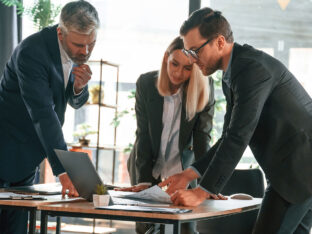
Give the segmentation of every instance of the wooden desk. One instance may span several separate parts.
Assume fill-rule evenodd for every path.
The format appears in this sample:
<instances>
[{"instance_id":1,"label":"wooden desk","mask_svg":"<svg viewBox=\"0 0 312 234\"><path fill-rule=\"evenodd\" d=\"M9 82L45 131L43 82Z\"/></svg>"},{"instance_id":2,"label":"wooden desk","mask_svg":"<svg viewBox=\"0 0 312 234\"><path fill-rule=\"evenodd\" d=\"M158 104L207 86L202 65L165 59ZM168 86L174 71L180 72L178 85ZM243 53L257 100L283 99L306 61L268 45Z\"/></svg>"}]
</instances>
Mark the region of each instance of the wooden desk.
<instances>
[{"instance_id":1,"label":"wooden desk","mask_svg":"<svg viewBox=\"0 0 312 234\"><path fill-rule=\"evenodd\" d=\"M224 216L242 212L259 208L262 200L263 199L255 198L252 200L232 200L232 199L220 201L221 200L208 200L199 206L197 207L182 207L194 210L190 213L180 214L166 214L156 213L134 212L126 211L100 210L94 209L93 203L89 202L81 202L46 205L39 206L38 209L41 210L41 234L47 234L47 225L48 215L57 216L80 217L102 219L117 220L128 221L145 222L169 224L173 224L173 234L180 234L180 223L203 220L220 216Z\"/></svg>"},{"instance_id":2,"label":"wooden desk","mask_svg":"<svg viewBox=\"0 0 312 234\"><path fill-rule=\"evenodd\" d=\"M0 200L0 209L19 209L29 211L29 234L35 234L36 218L36 212L38 207L44 205L59 203L65 202L68 204L72 201L80 201L84 199L80 198L76 198L62 199L61 195L54 195L50 196L44 196L47 197L47 200Z\"/></svg>"}]
</instances>

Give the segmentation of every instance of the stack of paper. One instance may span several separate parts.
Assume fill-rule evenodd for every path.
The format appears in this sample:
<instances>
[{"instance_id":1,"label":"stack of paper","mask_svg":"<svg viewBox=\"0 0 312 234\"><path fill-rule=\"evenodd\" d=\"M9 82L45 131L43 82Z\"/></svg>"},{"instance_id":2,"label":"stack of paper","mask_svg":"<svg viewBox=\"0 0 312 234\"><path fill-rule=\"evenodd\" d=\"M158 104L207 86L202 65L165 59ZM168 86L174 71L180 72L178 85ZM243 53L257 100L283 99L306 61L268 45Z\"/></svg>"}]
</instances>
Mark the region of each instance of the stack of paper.
<instances>
[{"instance_id":1,"label":"stack of paper","mask_svg":"<svg viewBox=\"0 0 312 234\"><path fill-rule=\"evenodd\" d=\"M155 186L139 192L128 192L109 190L109 193L111 196L114 204L120 204L126 200L127 199L130 204L134 204L137 202L139 206L140 205L145 204L143 203L158 205L167 205L172 203L168 194L162 190L159 186L155 185ZM131 200L136 202L131 202ZM118 198L122 198L123 199L118 199Z\"/></svg>"}]
</instances>

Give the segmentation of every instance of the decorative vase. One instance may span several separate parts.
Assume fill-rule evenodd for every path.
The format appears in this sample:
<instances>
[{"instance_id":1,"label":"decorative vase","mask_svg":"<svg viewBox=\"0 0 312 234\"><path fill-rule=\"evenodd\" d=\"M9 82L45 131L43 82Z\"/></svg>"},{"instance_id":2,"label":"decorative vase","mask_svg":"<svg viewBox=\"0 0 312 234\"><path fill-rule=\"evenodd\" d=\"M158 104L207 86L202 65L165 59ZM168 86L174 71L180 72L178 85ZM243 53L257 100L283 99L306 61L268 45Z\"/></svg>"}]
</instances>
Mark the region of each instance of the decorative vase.
<instances>
[{"instance_id":1,"label":"decorative vase","mask_svg":"<svg viewBox=\"0 0 312 234\"><path fill-rule=\"evenodd\" d=\"M99 104L99 100L100 86L98 85L94 85L96 86L92 86L89 90L90 96L90 103L93 104ZM104 95L104 89L101 89L101 103L103 103Z\"/></svg>"},{"instance_id":2,"label":"decorative vase","mask_svg":"<svg viewBox=\"0 0 312 234\"><path fill-rule=\"evenodd\" d=\"M89 145L90 141L90 139L83 138L79 138L79 142L82 148L83 146L87 147Z\"/></svg>"},{"instance_id":3,"label":"decorative vase","mask_svg":"<svg viewBox=\"0 0 312 234\"><path fill-rule=\"evenodd\" d=\"M93 194L93 201L94 207L104 206L108 206L109 205L111 200L110 195L106 194L107 195L103 195Z\"/></svg>"}]
</instances>

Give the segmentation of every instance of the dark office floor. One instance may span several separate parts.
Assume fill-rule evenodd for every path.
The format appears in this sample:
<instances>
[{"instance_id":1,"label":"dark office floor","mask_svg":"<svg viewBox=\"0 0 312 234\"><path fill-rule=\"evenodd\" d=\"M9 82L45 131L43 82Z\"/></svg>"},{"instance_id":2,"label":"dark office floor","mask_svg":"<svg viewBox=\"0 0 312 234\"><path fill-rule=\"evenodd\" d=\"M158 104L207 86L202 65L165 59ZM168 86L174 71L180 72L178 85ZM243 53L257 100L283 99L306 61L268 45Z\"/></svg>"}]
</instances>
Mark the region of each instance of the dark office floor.
<instances>
[{"instance_id":1,"label":"dark office floor","mask_svg":"<svg viewBox=\"0 0 312 234\"><path fill-rule=\"evenodd\" d=\"M95 228L95 232L93 232L93 219L77 218L72 218L62 217L61 222L62 222L61 229L61 234L71 234L94 233L98 233L127 234L135 234L135 222L117 221L111 221L96 219L95 222L96 223ZM48 234L52 234L56 233L54 229L56 225L55 218L49 218L48 230ZM35 233L40 233L39 228Z\"/></svg>"}]
</instances>

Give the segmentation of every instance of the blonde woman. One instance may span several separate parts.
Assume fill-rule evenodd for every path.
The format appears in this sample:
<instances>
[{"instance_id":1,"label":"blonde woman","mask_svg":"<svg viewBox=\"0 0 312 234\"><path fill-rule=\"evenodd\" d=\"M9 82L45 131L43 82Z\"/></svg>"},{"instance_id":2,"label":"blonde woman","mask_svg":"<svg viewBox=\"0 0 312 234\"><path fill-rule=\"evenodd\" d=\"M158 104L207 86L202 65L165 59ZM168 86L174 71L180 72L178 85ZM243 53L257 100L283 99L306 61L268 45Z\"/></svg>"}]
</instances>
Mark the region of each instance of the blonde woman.
<instances>
[{"instance_id":1,"label":"blonde woman","mask_svg":"<svg viewBox=\"0 0 312 234\"><path fill-rule=\"evenodd\" d=\"M210 132L212 128L212 120L214 112L214 96L212 79L204 78L197 65L190 64L189 58L182 53L183 43L182 39L178 37L170 44L164 55L160 71L155 71L144 74L140 76L136 84L136 103L135 107L137 120L136 140L128 161L128 169L132 185L137 185L123 190L132 191L140 191L152 185L157 184L162 180L187 168L196 160L205 155L209 149L210 136ZM137 225L137 232L140 233L138 229L139 225Z\"/></svg>"}]
</instances>

